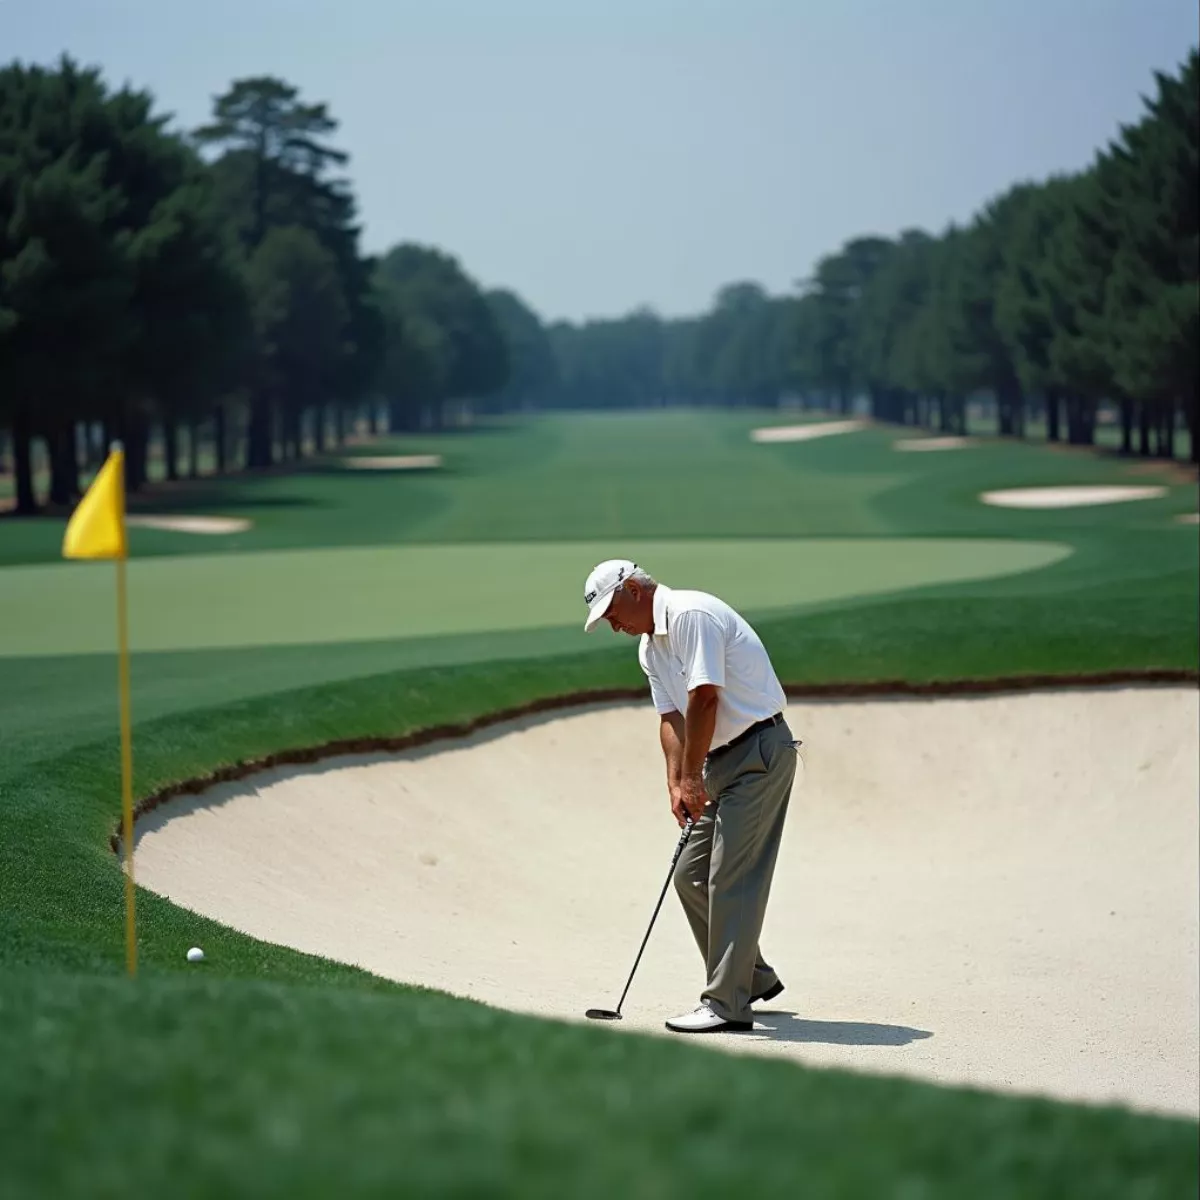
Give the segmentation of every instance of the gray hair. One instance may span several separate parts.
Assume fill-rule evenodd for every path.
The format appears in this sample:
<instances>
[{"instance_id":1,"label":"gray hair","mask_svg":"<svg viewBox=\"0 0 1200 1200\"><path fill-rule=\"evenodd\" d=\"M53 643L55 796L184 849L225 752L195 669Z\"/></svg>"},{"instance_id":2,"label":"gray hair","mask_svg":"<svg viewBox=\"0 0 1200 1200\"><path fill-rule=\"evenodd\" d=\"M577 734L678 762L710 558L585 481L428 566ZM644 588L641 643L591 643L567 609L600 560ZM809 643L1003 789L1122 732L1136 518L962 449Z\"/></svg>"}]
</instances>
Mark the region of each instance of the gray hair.
<instances>
[{"instance_id":1,"label":"gray hair","mask_svg":"<svg viewBox=\"0 0 1200 1200\"><path fill-rule=\"evenodd\" d=\"M657 586L657 581L646 571L639 567L635 567L626 578L637 581L640 586L644 588L653 588Z\"/></svg>"}]
</instances>

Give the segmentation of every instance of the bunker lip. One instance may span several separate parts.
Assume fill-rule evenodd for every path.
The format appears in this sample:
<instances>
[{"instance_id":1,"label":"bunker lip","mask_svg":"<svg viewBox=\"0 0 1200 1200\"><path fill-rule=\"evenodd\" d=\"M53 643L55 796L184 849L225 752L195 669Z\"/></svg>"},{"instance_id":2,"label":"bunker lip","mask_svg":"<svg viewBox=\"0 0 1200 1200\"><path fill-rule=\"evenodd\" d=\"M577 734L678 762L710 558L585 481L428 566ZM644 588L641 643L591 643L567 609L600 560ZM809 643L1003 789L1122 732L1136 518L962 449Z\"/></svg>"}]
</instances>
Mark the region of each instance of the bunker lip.
<instances>
[{"instance_id":1,"label":"bunker lip","mask_svg":"<svg viewBox=\"0 0 1200 1200\"><path fill-rule=\"evenodd\" d=\"M638 686L581 690L541 698L488 712L466 721L421 727L401 735L372 735L331 740L311 746L290 748L235 762L191 778L167 784L135 802L134 821L177 797L196 795L218 784L239 781L280 766L314 764L326 758L365 754L396 753L465 738L491 727L538 715L567 712L588 705L646 701L650 692ZM947 698L1080 690L1126 686L1151 687L1200 686L1200 670L1169 668L1147 668L1086 673L1036 674L914 682L903 679L817 683L784 683L783 688L788 700L816 700L885 699L910 697ZM121 825L118 820L109 837L110 851L121 854Z\"/></svg>"},{"instance_id":2,"label":"bunker lip","mask_svg":"<svg viewBox=\"0 0 1200 1200\"><path fill-rule=\"evenodd\" d=\"M806 742L790 828L786 831L763 946L789 986L783 1000L759 1006L753 1031L717 1043L725 1050L1079 1101L1181 1113L1195 1109L1195 935L1191 904L1195 866L1196 688L1070 690L904 702L788 703L794 733ZM644 704L625 703L521 722L459 742L397 757L377 754L276 772L254 784L222 787L139 829L141 884L175 903L254 937L501 1008L569 1021L624 972L677 830L654 797L660 789L657 747L633 748L617 770L606 743L626 743L648 720ZM692 1004L703 983L701 967L678 909L666 911L630 997L625 1028L662 1035L662 1017ZM614 812L591 844L582 844L562 793L581 763ZM594 894L607 888L606 919L596 922Z\"/></svg>"},{"instance_id":3,"label":"bunker lip","mask_svg":"<svg viewBox=\"0 0 1200 1200\"><path fill-rule=\"evenodd\" d=\"M983 503L1000 507L1031 509L1050 509L1094 506L1160 498L1168 493L1166 487L1155 485L1140 486L1128 485L1064 485L1056 486L1004 489L981 493L980 498Z\"/></svg>"}]
</instances>

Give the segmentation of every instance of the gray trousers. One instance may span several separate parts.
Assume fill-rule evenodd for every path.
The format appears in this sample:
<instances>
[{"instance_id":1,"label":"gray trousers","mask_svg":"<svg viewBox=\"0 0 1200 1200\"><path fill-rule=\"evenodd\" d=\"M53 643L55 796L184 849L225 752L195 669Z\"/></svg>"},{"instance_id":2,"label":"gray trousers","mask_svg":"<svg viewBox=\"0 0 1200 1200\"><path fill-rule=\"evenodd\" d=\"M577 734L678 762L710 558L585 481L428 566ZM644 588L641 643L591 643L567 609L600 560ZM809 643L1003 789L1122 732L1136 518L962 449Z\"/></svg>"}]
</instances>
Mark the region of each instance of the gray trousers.
<instances>
[{"instance_id":1,"label":"gray trousers","mask_svg":"<svg viewBox=\"0 0 1200 1200\"><path fill-rule=\"evenodd\" d=\"M795 773L797 752L791 731L785 722L757 733L705 763L704 783L711 800L693 829L674 873L674 883L707 969L707 985L701 997L723 1020L753 1021L750 997L769 989L779 978L760 953L759 940Z\"/></svg>"}]
</instances>

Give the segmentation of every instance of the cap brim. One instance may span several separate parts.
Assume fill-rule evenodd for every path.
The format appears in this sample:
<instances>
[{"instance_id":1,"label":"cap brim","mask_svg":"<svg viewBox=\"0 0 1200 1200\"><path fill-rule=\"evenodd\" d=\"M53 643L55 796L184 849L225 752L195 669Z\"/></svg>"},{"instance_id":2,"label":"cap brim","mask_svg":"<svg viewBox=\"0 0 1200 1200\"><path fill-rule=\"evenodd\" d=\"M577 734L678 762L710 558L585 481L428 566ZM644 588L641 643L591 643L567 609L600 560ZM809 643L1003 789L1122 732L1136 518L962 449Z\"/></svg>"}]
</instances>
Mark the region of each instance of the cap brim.
<instances>
[{"instance_id":1,"label":"cap brim","mask_svg":"<svg viewBox=\"0 0 1200 1200\"><path fill-rule=\"evenodd\" d=\"M594 601L591 606L584 627L584 632L590 632L602 618L611 604L617 589L615 585L614 587Z\"/></svg>"}]
</instances>

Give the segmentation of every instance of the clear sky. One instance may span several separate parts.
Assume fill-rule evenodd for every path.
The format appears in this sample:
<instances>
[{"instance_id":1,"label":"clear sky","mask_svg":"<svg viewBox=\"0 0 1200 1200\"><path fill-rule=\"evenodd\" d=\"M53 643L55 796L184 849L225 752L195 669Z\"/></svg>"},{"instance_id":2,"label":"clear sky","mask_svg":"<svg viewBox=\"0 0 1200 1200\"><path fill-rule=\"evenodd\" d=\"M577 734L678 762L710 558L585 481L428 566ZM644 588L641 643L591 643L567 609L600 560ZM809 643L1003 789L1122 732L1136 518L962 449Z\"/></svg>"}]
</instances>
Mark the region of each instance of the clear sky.
<instances>
[{"instance_id":1,"label":"clear sky","mask_svg":"<svg viewBox=\"0 0 1200 1200\"><path fill-rule=\"evenodd\" d=\"M329 103L362 209L365 249L376 253L403 239L435 244L454 254L482 285L515 288L545 319L617 315L644 303L669 316L702 311L722 284L748 278L783 293L847 237L963 221L1010 183L1083 167L1123 121L1136 120L1155 69L1174 70L1199 37L1195 0L424 0L0 0L0 61L51 62L63 52L103 69L110 82L149 88L181 125L205 121L213 98L239 76L273 73L300 87L304 99Z\"/></svg>"}]
</instances>

